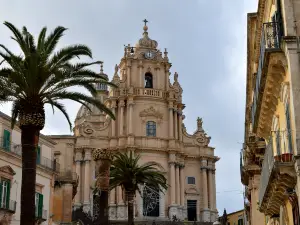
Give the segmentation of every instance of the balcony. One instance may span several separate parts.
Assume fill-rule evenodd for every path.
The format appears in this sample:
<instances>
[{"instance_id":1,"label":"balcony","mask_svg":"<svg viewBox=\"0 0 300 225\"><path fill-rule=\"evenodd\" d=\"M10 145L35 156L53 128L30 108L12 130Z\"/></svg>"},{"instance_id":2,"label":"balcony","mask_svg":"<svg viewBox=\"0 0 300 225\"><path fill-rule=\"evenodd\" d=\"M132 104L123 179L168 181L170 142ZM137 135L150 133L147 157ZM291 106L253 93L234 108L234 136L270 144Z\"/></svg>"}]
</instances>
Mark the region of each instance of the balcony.
<instances>
[{"instance_id":1,"label":"balcony","mask_svg":"<svg viewBox=\"0 0 300 225\"><path fill-rule=\"evenodd\" d=\"M296 173L294 168L293 159L293 155L288 145L289 133L280 131L272 132L264 157L262 168L260 184L259 191L259 210L265 214L270 215L278 214L280 210L280 204L281 206L286 198L286 193L287 189L294 188L296 181ZM276 149L276 155L274 153Z\"/></svg>"},{"instance_id":2,"label":"balcony","mask_svg":"<svg viewBox=\"0 0 300 225\"><path fill-rule=\"evenodd\" d=\"M15 213L16 209L16 203L17 205L16 201L10 200L7 202L3 202L5 203L1 202L0 205L0 211L3 210L7 211L13 214Z\"/></svg>"},{"instance_id":3,"label":"balcony","mask_svg":"<svg viewBox=\"0 0 300 225\"><path fill-rule=\"evenodd\" d=\"M17 156L21 157L22 155L22 148L21 144L16 144L11 142L8 144L3 141L3 138L0 138L0 150L9 153L11 153ZM41 156L40 157L38 161L37 159L37 165L38 165L46 169L51 170L57 172L60 170L60 165L54 160Z\"/></svg>"},{"instance_id":4,"label":"balcony","mask_svg":"<svg viewBox=\"0 0 300 225\"><path fill-rule=\"evenodd\" d=\"M240 157L240 167L241 181L245 186L249 185L249 178L254 175L260 173L260 168L259 164L260 160L251 152L245 150L241 150Z\"/></svg>"},{"instance_id":5,"label":"balcony","mask_svg":"<svg viewBox=\"0 0 300 225\"><path fill-rule=\"evenodd\" d=\"M271 122L272 118L271 115L273 115L276 109L278 99L281 87L285 74L284 64L286 66L286 60L283 52L281 48L281 41L282 37L281 24L280 22L269 22L263 24L261 36L260 49L260 54L254 89L253 101L251 114L252 118L253 131L260 137L267 137L271 129Z\"/></svg>"},{"instance_id":6,"label":"balcony","mask_svg":"<svg viewBox=\"0 0 300 225\"><path fill-rule=\"evenodd\" d=\"M62 171L60 172L56 175L55 180L56 182L65 183L73 183L73 184L77 183L78 177L77 173L69 171Z\"/></svg>"}]
</instances>

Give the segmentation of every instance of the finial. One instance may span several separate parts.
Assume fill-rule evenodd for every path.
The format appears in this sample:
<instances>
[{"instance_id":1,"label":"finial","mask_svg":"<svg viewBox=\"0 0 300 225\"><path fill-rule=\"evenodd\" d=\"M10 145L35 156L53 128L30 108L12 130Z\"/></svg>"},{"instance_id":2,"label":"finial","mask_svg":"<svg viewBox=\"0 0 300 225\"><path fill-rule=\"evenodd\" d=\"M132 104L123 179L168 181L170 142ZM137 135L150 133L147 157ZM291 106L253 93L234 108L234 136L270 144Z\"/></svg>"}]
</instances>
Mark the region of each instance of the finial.
<instances>
[{"instance_id":1,"label":"finial","mask_svg":"<svg viewBox=\"0 0 300 225\"><path fill-rule=\"evenodd\" d=\"M119 74L118 73L119 68L117 64L115 66L115 74Z\"/></svg>"},{"instance_id":2,"label":"finial","mask_svg":"<svg viewBox=\"0 0 300 225\"><path fill-rule=\"evenodd\" d=\"M147 23L148 22L145 18L143 21L144 23L144 27L143 28L144 32L147 32L148 28Z\"/></svg>"},{"instance_id":3,"label":"finial","mask_svg":"<svg viewBox=\"0 0 300 225\"><path fill-rule=\"evenodd\" d=\"M100 67L100 74L103 74L103 62L101 62Z\"/></svg>"}]
</instances>

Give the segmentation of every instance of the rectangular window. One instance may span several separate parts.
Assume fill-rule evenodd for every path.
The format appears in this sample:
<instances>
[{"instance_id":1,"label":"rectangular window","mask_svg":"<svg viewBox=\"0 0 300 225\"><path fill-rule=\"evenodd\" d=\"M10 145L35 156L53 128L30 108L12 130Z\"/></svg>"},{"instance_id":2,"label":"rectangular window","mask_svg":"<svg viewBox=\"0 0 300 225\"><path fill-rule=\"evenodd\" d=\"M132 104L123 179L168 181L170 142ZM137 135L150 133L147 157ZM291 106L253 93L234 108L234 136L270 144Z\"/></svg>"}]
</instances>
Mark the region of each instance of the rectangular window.
<instances>
[{"instance_id":1,"label":"rectangular window","mask_svg":"<svg viewBox=\"0 0 300 225\"><path fill-rule=\"evenodd\" d=\"M146 136L155 137L156 137L156 123L153 121L148 121L146 125Z\"/></svg>"},{"instance_id":2,"label":"rectangular window","mask_svg":"<svg viewBox=\"0 0 300 225\"><path fill-rule=\"evenodd\" d=\"M10 194L10 181L5 179L3 179L0 183L0 206L1 206L0 208L4 208L5 209L9 208Z\"/></svg>"},{"instance_id":3,"label":"rectangular window","mask_svg":"<svg viewBox=\"0 0 300 225\"><path fill-rule=\"evenodd\" d=\"M239 219L238 221L238 225L243 225L243 219Z\"/></svg>"},{"instance_id":4,"label":"rectangular window","mask_svg":"<svg viewBox=\"0 0 300 225\"><path fill-rule=\"evenodd\" d=\"M4 129L3 138L3 147L5 151L10 151L11 142L10 137L11 136L10 131Z\"/></svg>"},{"instance_id":5,"label":"rectangular window","mask_svg":"<svg viewBox=\"0 0 300 225\"><path fill-rule=\"evenodd\" d=\"M195 177L187 177L187 184L195 184Z\"/></svg>"},{"instance_id":6,"label":"rectangular window","mask_svg":"<svg viewBox=\"0 0 300 225\"><path fill-rule=\"evenodd\" d=\"M39 164L41 163L41 153L40 146L38 146L37 149L37 154L36 163Z\"/></svg>"},{"instance_id":7,"label":"rectangular window","mask_svg":"<svg viewBox=\"0 0 300 225\"><path fill-rule=\"evenodd\" d=\"M43 195L39 193L36 193L35 196L35 215L37 218L41 218L42 217L43 209Z\"/></svg>"}]
</instances>

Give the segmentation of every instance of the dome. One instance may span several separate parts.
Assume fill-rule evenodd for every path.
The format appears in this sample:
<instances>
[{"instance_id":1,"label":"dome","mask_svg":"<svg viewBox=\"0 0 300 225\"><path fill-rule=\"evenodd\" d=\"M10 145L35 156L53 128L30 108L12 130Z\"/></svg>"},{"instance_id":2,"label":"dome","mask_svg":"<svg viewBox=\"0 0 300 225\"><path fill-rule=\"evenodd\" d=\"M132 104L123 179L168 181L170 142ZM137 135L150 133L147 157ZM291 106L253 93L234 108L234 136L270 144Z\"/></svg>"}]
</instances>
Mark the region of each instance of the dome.
<instances>
[{"instance_id":1,"label":"dome","mask_svg":"<svg viewBox=\"0 0 300 225\"><path fill-rule=\"evenodd\" d=\"M149 38L147 30L148 30L148 25L147 27L146 23L149 21L145 20L144 19L145 25L144 24L143 31L144 29L143 37L140 39L139 40L137 44L136 43L136 47L147 48L149 48L156 49L158 45L157 41L153 40Z\"/></svg>"},{"instance_id":2,"label":"dome","mask_svg":"<svg viewBox=\"0 0 300 225\"><path fill-rule=\"evenodd\" d=\"M83 104L78 111L76 118L76 120L82 118L80 117L84 117L92 115L100 115L104 113L101 111L95 106L91 104L87 104L91 110L91 111L87 109Z\"/></svg>"}]
</instances>

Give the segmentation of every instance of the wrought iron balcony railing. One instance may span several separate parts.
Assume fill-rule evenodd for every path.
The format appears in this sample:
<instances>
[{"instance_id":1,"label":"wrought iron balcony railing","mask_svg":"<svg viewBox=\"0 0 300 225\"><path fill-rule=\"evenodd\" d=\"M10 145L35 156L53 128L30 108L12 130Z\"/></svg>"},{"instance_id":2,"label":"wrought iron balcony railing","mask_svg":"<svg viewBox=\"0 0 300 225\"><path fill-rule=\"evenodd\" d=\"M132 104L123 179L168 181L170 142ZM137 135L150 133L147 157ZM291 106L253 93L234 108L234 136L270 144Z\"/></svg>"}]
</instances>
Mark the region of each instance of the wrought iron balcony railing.
<instances>
[{"instance_id":1,"label":"wrought iron balcony railing","mask_svg":"<svg viewBox=\"0 0 300 225\"><path fill-rule=\"evenodd\" d=\"M13 213L15 213L16 209L16 203L17 205L16 201L10 200L6 202L1 202L0 205L0 209L8 210L9 211Z\"/></svg>"},{"instance_id":2,"label":"wrought iron balcony railing","mask_svg":"<svg viewBox=\"0 0 300 225\"><path fill-rule=\"evenodd\" d=\"M290 138L291 132L283 131L276 131L271 134L264 156L264 160L263 161L260 181L259 194L259 206L261 206L269 184L271 182L270 179L271 175L275 170L278 167L286 165L284 164L289 164L292 162L293 158L293 154L288 144L288 140L290 140Z\"/></svg>"},{"instance_id":3,"label":"wrought iron balcony railing","mask_svg":"<svg viewBox=\"0 0 300 225\"><path fill-rule=\"evenodd\" d=\"M281 50L280 44L282 36L281 27L281 22L266 22L268 23L263 23L260 46L260 53L255 85L254 92L252 110L252 124L256 123L255 122L255 118L257 109L257 104L259 96L259 94L261 91L261 81L263 74L264 67L266 67L266 56L265 58L266 53L274 51L274 52L278 51L282 51Z\"/></svg>"},{"instance_id":4,"label":"wrought iron balcony railing","mask_svg":"<svg viewBox=\"0 0 300 225\"><path fill-rule=\"evenodd\" d=\"M22 148L21 144L16 144L12 142L4 141L4 139L2 138L0 138L0 150L11 153L16 154L14 155L22 156ZM60 166L59 163L56 162L56 160L52 160L48 158L41 156L40 156L38 161L37 159L37 164L47 169L49 169L57 172L60 170Z\"/></svg>"}]
</instances>

